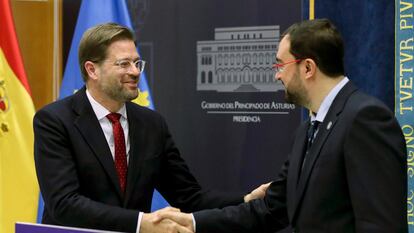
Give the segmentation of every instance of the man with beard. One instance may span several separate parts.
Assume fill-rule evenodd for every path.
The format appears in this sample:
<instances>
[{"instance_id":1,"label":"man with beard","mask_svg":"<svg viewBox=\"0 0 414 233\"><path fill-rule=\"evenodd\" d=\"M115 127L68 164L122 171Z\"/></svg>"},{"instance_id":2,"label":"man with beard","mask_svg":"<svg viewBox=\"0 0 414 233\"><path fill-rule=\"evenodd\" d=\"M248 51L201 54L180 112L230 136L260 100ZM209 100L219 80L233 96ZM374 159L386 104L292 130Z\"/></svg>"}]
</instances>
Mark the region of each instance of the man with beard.
<instances>
[{"instance_id":1,"label":"man with beard","mask_svg":"<svg viewBox=\"0 0 414 233\"><path fill-rule=\"evenodd\" d=\"M153 233L178 232L185 233L190 231L167 219L155 224L149 220L155 215L143 213L150 211L152 195L155 188L173 205L187 211L193 211L208 208L224 207L262 196L267 185L263 185L248 195L221 193L202 189L186 165L174 143L165 121L158 113L130 102L138 96L137 85L145 64L137 52L133 34L128 28L112 23L107 23L92 28L85 32L79 45L79 62L85 86L71 96L53 103L38 111L34 118L35 145L34 150L37 176L45 204L42 223L128 232ZM171 208L174 212L179 210Z\"/></svg>"},{"instance_id":2,"label":"man with beard","mask_svg":"<svg viewBox=\"0 0 414 233\"><path fill-rule=\"evenodd\" d=\"M275 78L282 81L285 87L287 101L307 108L310 112L310 118L299 126L289 155L278 176L268 189L264 198L237 206L211 210L206 210L189 214L165 212L159 213L155 220L168 218L192 229L194 216L196 233L213 233L235 232L240 233L273 232L290 225L294 232L313 233L402 233L407 232L406 203L407 193L406 146L400 127L393 114L383 103L357 89L354 85L344 74L343 59L344 55L343 40L334 25L327 18L294 24L284 33L277 52Z\"/></svg>"}]
</instances>

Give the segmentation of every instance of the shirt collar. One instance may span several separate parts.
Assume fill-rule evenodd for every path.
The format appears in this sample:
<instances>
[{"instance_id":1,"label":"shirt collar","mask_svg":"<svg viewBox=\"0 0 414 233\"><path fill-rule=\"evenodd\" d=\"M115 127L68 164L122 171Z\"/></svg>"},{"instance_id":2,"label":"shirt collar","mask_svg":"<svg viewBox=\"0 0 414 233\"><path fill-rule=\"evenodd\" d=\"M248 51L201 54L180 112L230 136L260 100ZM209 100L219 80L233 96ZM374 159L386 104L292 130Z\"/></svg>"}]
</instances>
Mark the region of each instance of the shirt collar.
<instances>
[{"instance_id":1,"label":"shirt collar","mask_svg":"<svg viewBox=\"0 0 414 233\"><path fill-rule=\"evenodd\" d=\"M320 122L323 122L325 117L329 110L331 106L333 101L341 89L348 83L349 79L347 77L343 77L345 78L339 82L329 93L324 99L320 107L316 116L312 113L310 114L311 116L311 121L315 121L316 120Z\"/></svg>"},{"instance_id":2,"label":"shirt collar","mask_svg":"<svg viewBox=\"0 0 414 233\"><path fill-rule=\"evenodd\" d=\"M111 112L108 110L94 99L88 90L87 88L86 90L86 94L89 101L90 102L94 112L97 117L97 118L99 121L107 116ZM126 119L127 119L126 108L124 103L121 108L116 112L120 114Z\"/></svg>"}]
</instances>

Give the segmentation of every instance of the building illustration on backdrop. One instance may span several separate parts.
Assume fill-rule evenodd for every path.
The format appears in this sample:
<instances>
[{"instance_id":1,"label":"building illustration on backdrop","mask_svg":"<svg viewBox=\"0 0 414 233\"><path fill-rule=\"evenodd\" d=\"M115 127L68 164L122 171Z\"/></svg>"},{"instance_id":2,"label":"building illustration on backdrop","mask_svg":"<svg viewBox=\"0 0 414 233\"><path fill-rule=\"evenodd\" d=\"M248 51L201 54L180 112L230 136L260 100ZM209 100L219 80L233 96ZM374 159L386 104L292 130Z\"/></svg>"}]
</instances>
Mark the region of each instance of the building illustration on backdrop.
<instances>
[{"instance_id":1,"label":"building illustration on backdrop","mask_svg":"<svg viewBox=\"0 0 414 233\"><path fill-rule=\"evenodd\" d=\"M275 62L276 52L280 37L280 29L278 24L273 26L265 26L243 27L219 28L215 28L215 40L211 41L197 41L197 91L234 92L273 92L284 89L282 82L274 80L274 73L271 66Z\"/></svg>"}]
</instances>

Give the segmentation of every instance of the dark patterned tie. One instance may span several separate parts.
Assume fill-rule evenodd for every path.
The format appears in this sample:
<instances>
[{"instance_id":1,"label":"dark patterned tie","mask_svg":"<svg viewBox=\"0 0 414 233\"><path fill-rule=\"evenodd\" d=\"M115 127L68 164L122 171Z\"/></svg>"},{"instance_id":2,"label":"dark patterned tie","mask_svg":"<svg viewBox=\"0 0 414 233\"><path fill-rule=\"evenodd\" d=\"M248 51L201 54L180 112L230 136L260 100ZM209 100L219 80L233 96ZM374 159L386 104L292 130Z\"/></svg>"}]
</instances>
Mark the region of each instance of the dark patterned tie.
<instances>
[{"instance_id":1,"label":"dark patterned tie","mask_svg":"<svg viewBox=\"0 0 414 233\"><path fill-rule=\"evenodd\" d=\"M316 121L312 121L307 132L307 145L306 149L308 153L308 151L312 145L315 137L316 136L315 134L317 130L320 123L321 122L314 120Z\"/></svg>"},{"instance_id":2,"label":"dark patterned tie","mask_svg":"<svg viewBox=\"0 0 414 233\"><path fill-rule=\"evenodd\" d=\"M123 192L125 192L126 183L127 167L127 161L126 152L125 139L124 132L119 120L121 116L121 114L117 113L111 113L106 116L110 121L112 124L114 138L115 150L115 165L119 180L122 193Z\"/></svg>"},{"instance_id":3,"label":"dark patterned tie","mask_svg":"<svg viewBox=\"0 0 414 233\"><path fill-rule=\"evenodd\" d=\"M302 171L305 165L307 156L312 145L316 135L315 135L318 129L320 122L315 120L316 121L312 121L308 129L307 134L307 138L306 149L305 153L303 157L302 168L301 167Z\"/></svg>"}]
</instances>

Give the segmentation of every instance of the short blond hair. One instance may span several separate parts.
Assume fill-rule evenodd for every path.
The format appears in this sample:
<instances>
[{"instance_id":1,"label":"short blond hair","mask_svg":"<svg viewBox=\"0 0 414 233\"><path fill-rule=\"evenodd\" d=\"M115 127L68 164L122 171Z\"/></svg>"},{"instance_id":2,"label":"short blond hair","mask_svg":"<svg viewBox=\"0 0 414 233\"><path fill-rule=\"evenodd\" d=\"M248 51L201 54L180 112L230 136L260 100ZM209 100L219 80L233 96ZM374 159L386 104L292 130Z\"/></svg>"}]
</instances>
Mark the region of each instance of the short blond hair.
<instances>
[{"instance_id":1,"label":"short blond hair","mask_svg":"<svg viewBox=\"0 0 414 233\"><path fill-rule=\"evenodd\" d=\"M91 61L95 63L99 63L106 59L107 55L107 49L113 42L126 39L128 40L135 41L134 35L132 31L126 27L115 23L104 23L106 24L101 24L88 29L83 35L80 42L79 46L78 55L79 63L83 80L86 82L88 78L88 75L84 66L86 61Z\"/></svg>"}]
</instances>

